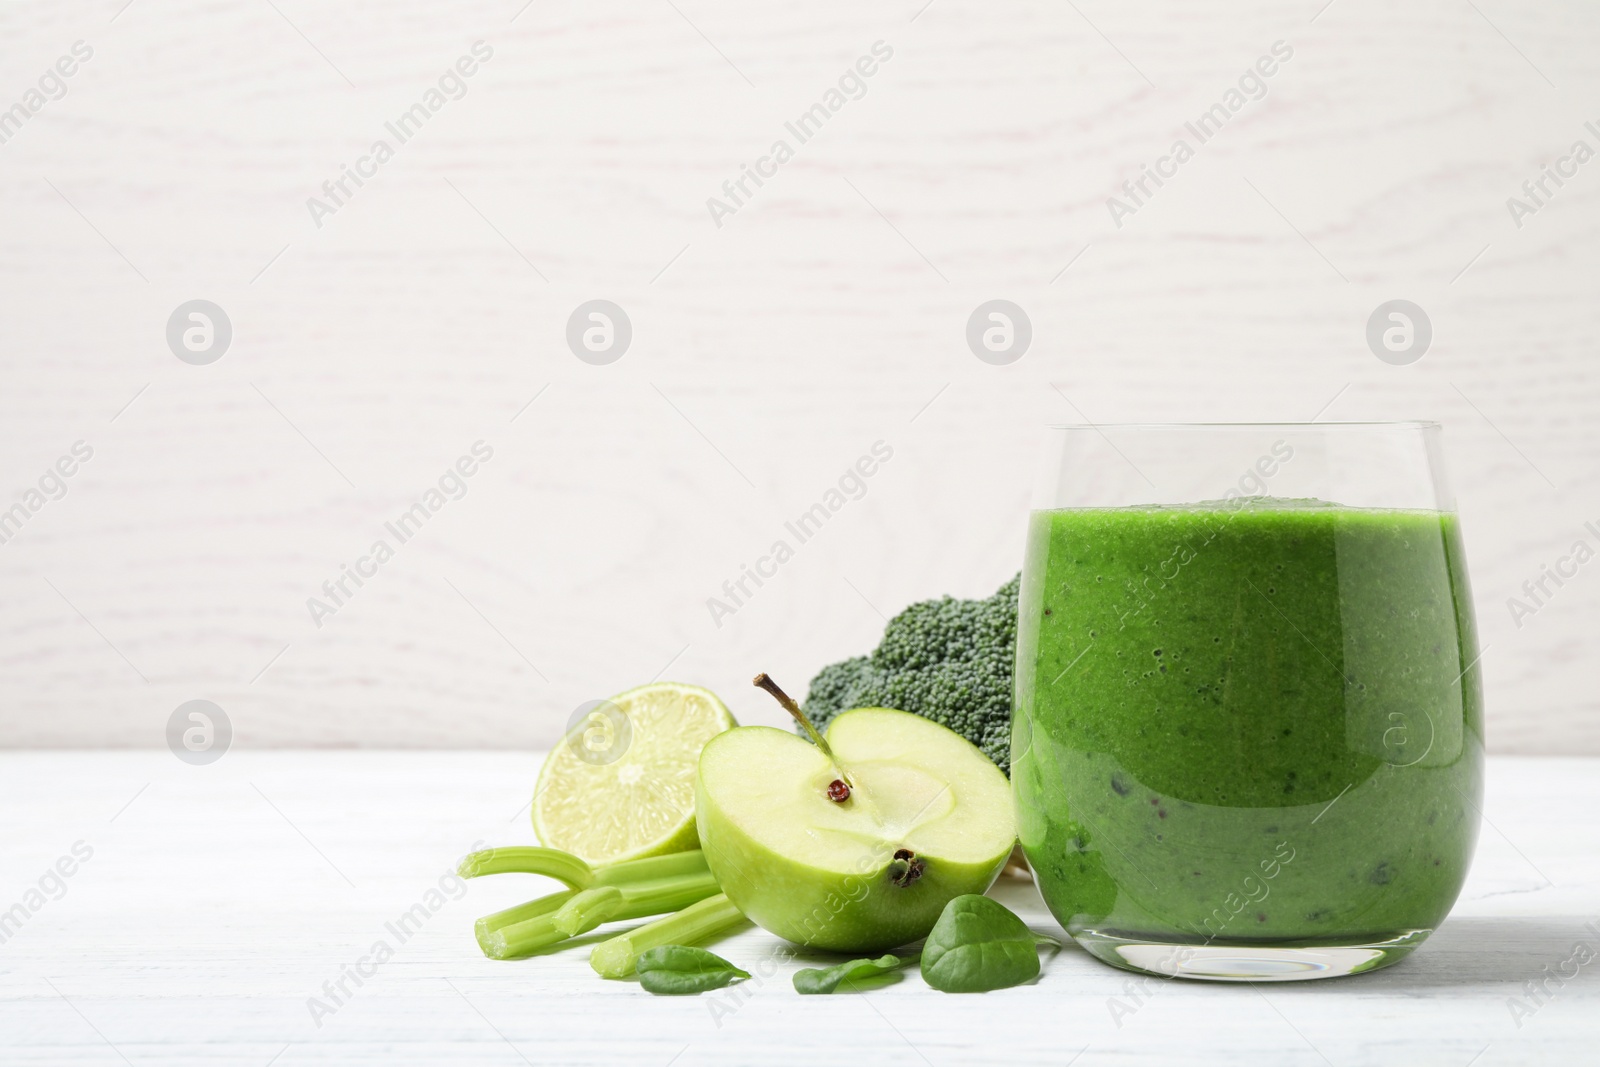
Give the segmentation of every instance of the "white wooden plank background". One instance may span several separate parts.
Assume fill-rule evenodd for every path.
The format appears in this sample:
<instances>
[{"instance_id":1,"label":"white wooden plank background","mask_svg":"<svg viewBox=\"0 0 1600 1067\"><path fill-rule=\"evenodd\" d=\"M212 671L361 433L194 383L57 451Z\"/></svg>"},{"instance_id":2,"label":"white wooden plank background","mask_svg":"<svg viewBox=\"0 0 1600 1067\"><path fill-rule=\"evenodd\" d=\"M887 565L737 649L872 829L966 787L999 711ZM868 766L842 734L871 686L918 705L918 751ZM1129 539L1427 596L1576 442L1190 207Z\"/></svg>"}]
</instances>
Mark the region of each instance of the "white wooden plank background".
<instances>
[{"instance_id":1,"label":"white wooden plank background","mask_svg":"<svg viewBox=\"0 0 1600 1067\"><path fill-rule=\"evenodd\" d=\"M185 767L165 752L0 753L0 803L8 813L0 905L8 908L78 840L94 854L0 949L0 1061L12 1067L42 1064L297 1067L314 1064L648 1065L866 1063L1052 1065L1173 1064L1275 1063L1295 1067L1356 1067L1401 1063L1453 1067L1592 1062L1600 988L1592 961L1520 1020L1508 1006L1528 982L1561 970L1579 941L1598 947L1600 856L1591 823L1600 771L1597 760L1497 757L1490 763L1484 832L1458 908L1425 946L1393 969L1354 978L1261 987L1154 981L1145 987L1071 946L1049 960L1036 984L976 997L940 995L915 976L871 994L802 999L792 992L791 973L811 960L783 958L778 940L752 929L719 944L719 952L766 978L732 1015L712 1010L723 998L664 998L594 976L581 948L515 963L484 960L470 935L472 919L551 889L544 879L507 875L468 882L333 1015L316 1026L306 1002L389 933L384 925L420 901L472 842L533 843L524 805L538 753L233 752L211 767ZM995 891L1039 932L1061 934L1025 880Z\"/></svg>"},{"instance_id":2,"label":"white wooden plank background","mask_svg":"<svg viewBox=\"0 0 1600 1067\"><path fill-rule=\"evenodd\" d=\"M10 106L78 39L95 50L69 87L0 147L0 492L9 504L79 439L95 457L0 553L0 743L16 746L152 746L177 703L203 696L228 710L239 745L538 746L556 737L575 706L666 672L720 689L746 721L777 721L744 683L759 668L797 689L821 663L871 647L885 614L926 595L986 593L1016 570L1040 426L1051 421L1436 418L1445 423L1485 640L1491 748L1500 752L1600 752L1587 643L1600 615L1600 576L1586 568L1519 629L1505 603L1598 519L1595 353L1600 164L1588 165L1518 230L1504 203L1600 116L1600 14L1580 0L1531 5L1492 0L1106 3L1005 2L741 4L726 0L315 4L302 0L25 0L0 4L0 106ZM480 437L496 451L469 489L320 630L304 603ZM869 489L720 629L704 604L877 439L896 451ZM304 202L481 38L495 53L452 102L320 230ZM1253 102L1118 231L1105 202L1280 39L1295 53ZM719 230L704 204L879 39L895 54L826 128ZM1021 303L1036 327L1033 349L1011 367L984 366L964 346L967 314L995 296ZM1436 327L1433 349L1408 368L1379 363L1362 339L1370 310L1396 296L1420 302ZM580 363L561 340L572 308L598 296L626 307L636 334L625 358L605 368ZM223 305L236 328L232 349L211 367L180 364L162 338L172 308L199 296Z\"/></svg>"}]
</instances>

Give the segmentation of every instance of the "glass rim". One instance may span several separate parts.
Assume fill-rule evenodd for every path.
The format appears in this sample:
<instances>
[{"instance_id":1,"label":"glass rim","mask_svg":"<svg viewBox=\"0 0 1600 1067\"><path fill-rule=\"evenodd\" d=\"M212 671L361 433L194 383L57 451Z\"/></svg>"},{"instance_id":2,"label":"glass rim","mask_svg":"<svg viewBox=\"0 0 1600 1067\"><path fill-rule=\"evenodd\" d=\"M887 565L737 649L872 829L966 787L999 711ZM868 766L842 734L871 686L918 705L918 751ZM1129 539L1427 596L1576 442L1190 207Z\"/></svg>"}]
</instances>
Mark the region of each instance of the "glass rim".
<instances>
[{"instance_id":1,"label":"glass rim","mask_svg":"<svg viewBox=\"0 0 1600 1067\"><path fill-rule=\"evenodd\" d=\"M1392 421L1296 422L1200 422L1048 423L1045 428L1056 430L1150 430L1155 431L1209 429L1277 429L1296 430L1319 429L1398 429L1439 430L1443 424L1433 420L1399 420Z\"/></svg>"}]
</instances>

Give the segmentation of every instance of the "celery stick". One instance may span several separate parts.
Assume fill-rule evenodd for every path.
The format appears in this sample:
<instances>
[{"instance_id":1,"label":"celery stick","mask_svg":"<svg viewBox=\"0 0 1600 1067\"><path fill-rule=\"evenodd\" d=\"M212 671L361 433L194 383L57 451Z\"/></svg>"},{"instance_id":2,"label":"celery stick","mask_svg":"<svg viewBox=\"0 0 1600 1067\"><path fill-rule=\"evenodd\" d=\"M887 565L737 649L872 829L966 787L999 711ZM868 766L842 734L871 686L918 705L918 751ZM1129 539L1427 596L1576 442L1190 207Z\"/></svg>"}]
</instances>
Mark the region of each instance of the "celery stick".
<instances>
[{"instance_id":1,"label":"celery stick","mask_svg":"<svg viewBox=\"0 0 1600 1067\"><path fill-rule=\"evenodd\" d=\"M554 923L555 913L548 913L481 934L478 939L480 947L486 956L493 959L510 959L528 955L533 952L568 939L569 935L557 928Z\"/></svg>"},{"instance_id":2,"label":"celery stick","mask_svg":"<svg viewBox=\"0 0 1600 1067\"><path fill-rule=\"evenodd\" d=\"M516 958L590 930L601 923L656 916L695 904L718 893L719 887L709 872L702 875L658 880L625 887L600 887L575 893L556 894L557 906L532 907L553 898L546 898L479 920L479 944L491 958ZM504 915L517 920L485 928L484 923ZM520 909L530 909L518 917Z\"/></svg>"},{"instance_id":3,"label":"celery stick","mask_svg":"<svg viewBox=\"0 0 1600 1067\"><path fill-rule=\"evenodd\" d=\"M659 915L679 910L720 892L720 888L714 876L707 871L696 875L653 880L619 887L625 898L625 905L613 918L628 919Z\"/></svg>"},{"instance_id":4,"label":"celery stick","mask_svg":"<svg viewBox=\"0 0 1600 1067\"><path fill-rule=\"evenodd\" d=\"M481 941L483 934L497 930L507 926L556 911L577 893L573 890L563 890L526 903L509 908L478 919L475 924L475 928Z\"/></svg>"},{"instance_id":5,"label":"celery stick","mask_svg":"<svg viewBox=\"0 0 1600 1067\"><path fill-rule=\"evenodd\" d=\"M640 881L704 874L709 870L701 850L695 849L677 853L618 863L597 868L590 886L621 886Z\"/></svg>"},{"instance_id":6,"label":"celery stick","mask_svg":"<svg viewBox=\"0 0 1600 1067\"><path fill-rule=\"evenodd\" d=\"M699 849L594 868L575 856L555 849L516 846L488 849L470 854L461 861L460 872L464 878L503 873L533 873L561 880L571 888L480 918L475 925L476 938L485 955L499 959L522 957L607 922L656 916L692 905L720 891Z\"/></svg>"},{"instance_id":7,"label":"celery stick","mask_svg":"<svg viewBox=\"0 0 1600 1067\"><path fill-rule=\"evenodd\" d=\"M469 854L460 861L458 872L461 877L468 878L501 873L530 873L543 875L563 882L573 889L587 889L593 882L595 875L591 867L581 859L569 853L554 849L528 846L510 846L483 850Z\"/></svg>"},{"instance_id":8,"label":"celery stick","mask_svg":"<svg viewBox=\"0 0 1600 1067\"><path fill-rule=\"evenodd\" d=\"M591 952L591 967L605 978L622 978L634 972L640 954L651 948L672 944L688 944L711 939L743 922L744 918L724 894L720 893L690 905L677 913L601 943Z\"/></svg>"},{"instance_id":9,"label":"celery stick","mask_svg":"<svg viewBox=\"0 0 1600 1067\"><path fill-rule=\"evenodd\" d=\"M614 886L603 886L578 892L551 916L554 927L569 937L585 933L614 917L623 909L627 900L624 891Z\"/></svg>"}]
</instances>

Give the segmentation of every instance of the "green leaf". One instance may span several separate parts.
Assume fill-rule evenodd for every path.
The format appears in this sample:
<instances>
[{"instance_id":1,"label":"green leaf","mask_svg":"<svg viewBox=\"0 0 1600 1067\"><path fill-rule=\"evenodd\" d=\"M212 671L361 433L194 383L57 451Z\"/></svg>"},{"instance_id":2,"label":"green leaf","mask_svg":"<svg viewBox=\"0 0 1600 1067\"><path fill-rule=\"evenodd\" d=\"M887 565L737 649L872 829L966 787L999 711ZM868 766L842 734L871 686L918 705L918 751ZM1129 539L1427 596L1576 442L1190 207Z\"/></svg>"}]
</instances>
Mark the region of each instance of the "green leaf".
<instances>
[{"instance_id":1,"label":"green leaf","mask_svg":"<svg viewBox=\"0 0 1600 1067\"><path fill-rule=\"evenodd\" d=\"M930 986L948 993L981 992L1023 984L1037 976L1041 970L1036 947L1040 944L1060 945L1054 939L1037 936L1013 913L992 899L971 893L950 900L928 937L921 958L921 973Z\"/></svg>"},{"instance_id":2,"label":"green leaf","mask_svg":"<svg viewBox=\"0 0 1600 1067\"><path fill-rule=\"evenodd\" d=\"M728 961L702 948L680 945L665 945L646 950L638 957L637 970L641 986L653 994L670 995L691 995L723 987L737 979L748 979L751 974L736 967Z\"/></svg>"},{"instance_id":3,"label":"green leaf","mask_svg":"<svg viewBox=\"0 0 1600 1067\"><path fill-rule=\"evenodd\" d=\"M898 957L890 953L875 959L856 959L828 968L808 968L797 971L793 978L794 989L801 994L831 994L844 982L888 973L915 962L917 956Z\"/></svg>"}]
</instances>

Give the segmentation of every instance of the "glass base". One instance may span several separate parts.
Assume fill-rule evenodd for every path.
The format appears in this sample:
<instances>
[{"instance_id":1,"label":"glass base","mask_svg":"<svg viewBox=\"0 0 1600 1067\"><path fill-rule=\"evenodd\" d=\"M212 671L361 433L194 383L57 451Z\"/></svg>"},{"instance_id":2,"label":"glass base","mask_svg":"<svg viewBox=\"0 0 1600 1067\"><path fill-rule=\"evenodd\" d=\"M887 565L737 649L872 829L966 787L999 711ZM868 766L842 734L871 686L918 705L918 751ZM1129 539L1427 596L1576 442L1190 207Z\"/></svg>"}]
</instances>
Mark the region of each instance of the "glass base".
<instances>
[{"instance_id":1,"label":"glass base","mask_svg":"<svg viewBox=\"0 0 1600 1067\"><path fill-rule=\"evenodd\" d=\"M1425 929L1400 931L1390 935L1350 939L1333 939L1273 942L1217 941L1187 944L1141 938L1100 930L1084 929L1071 932L1075 941L1096 958L1119 968L1163 977L1215 981L1254 982L1298 981L1366 973L1391 965L1406 957L1433 932Z\"/></svg>"}]
</instances>

